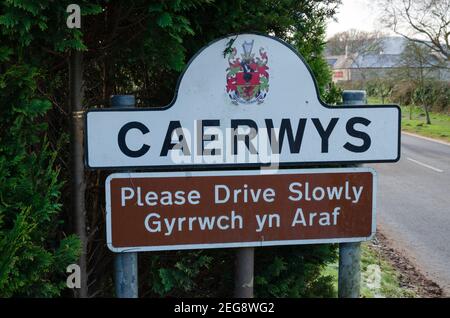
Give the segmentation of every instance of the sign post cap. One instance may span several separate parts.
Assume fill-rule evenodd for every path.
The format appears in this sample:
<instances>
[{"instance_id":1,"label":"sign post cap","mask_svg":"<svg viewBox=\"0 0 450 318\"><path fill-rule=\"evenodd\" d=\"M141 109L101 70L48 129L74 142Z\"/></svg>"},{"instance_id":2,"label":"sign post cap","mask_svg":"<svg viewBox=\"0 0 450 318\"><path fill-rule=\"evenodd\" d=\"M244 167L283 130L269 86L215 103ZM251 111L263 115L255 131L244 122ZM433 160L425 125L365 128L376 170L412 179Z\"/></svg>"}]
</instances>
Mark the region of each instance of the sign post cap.
<instances>
[{"instance_id":1,"label":"sign post cap","mask_svg":"<svg viewBox=\"0 0 450 318\"><path fill-rule=\"evenodd\" d=\"M134 107L135 105L135 96L133 95L112 95L111 98L111 107L119 107L123 108L128 107Z\"/></svg>"},{"instance_id":2,"label":"sign post cap","mask_svg":"<svg viewBox=\"0 0 450 318\"><path fill-rule=\"evenodd\" d=\"M367 98L367 94L365 90L344 90L342 93L343 103L346 104L366 104Z\"/></svg>"}]
</instances>

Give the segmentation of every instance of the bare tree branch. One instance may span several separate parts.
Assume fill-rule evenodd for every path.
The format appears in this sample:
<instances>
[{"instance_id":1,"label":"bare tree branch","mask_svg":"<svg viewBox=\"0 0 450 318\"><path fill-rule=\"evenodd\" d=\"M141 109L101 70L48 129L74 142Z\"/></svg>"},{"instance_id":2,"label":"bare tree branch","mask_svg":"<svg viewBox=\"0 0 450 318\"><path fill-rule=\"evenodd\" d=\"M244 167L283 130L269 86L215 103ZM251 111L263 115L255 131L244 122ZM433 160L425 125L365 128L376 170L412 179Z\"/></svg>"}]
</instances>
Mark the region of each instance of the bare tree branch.
<instances>
[{"instance_id":1,"label":"bare tree branch","mask_svg":"<svg viewBox=\"0 0 450 318\"><path fill-rule=\"evenodd\" d=\"M450 61L450 48L449 44L450 40L450 0L379 0L379 4L382 10L382 14L380 20L384 26L390 29L395 33L402 36L408 40L423 44L432 50L439 53L448 61Z\"/></svg>"}]
</instances>

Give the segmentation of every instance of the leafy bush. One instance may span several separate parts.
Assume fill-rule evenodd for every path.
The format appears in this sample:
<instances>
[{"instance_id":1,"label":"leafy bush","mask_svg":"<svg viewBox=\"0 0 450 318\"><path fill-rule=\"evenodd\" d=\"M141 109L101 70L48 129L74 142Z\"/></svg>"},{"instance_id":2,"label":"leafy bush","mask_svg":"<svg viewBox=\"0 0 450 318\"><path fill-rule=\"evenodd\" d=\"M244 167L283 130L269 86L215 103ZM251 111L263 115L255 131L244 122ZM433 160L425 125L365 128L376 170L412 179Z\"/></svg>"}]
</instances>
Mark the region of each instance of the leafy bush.
<instances>
[{"instance_id":1,"label":"leafy bush","mask_svg":"<svg viewBox=\"0 0 450 318\"><path fill-rule=\"evenodd\" d=\"M329 86L325 91L323 95L323 100L330 105L337 105L342 104L342 94L343 90L338 86L331 82Z\"/></svg>"},{"instance_id":2,"label":"leafy bush","mask_svg":"<svg viewBox=\"0 0 450 318\"><path fill-rule=\"evenodd\" d=\"M382 104L384 104L387 98L390 97L394 88L394 84L392 80L388 79L385 79L377 78L366 82L365 85L365 89L367 93L368 96L377 97L381 99Z\"/></svg>"},{"instance_id":3,"label":"leafy bush","mask_svg":"<svg viewBox=\"0 0 450 318\"><path fill-rule=\"evenodd\" d=\"M59 26L64 24L65 1L28 1L1 1L0 6L0 261L0 297L22 296L31 297L52 297L60 295L66 283L66 266L77 261L81 242L74 236L67 236L63 231L61 193L63 185L57 161L61 155L64 131L60 126L57 132L59 143L48 140L49 122L48 114L53 105L41 92L38 88L39 81L51 82L41 74L51 73L50 78L55 75L52 67L56 59L48 54L59 46L61 52L70 45L80 44L79 40L74 42L69 34L79 38L81 33Z\"/></svg>"},{"instance_id":4,"label":"leafy bush","mask_svg":"<svg viewBox=\"0 0 450 318\"><path fill-rule=\"evenodd\" d=\"M356 81L341 81L336 84L341 90L365 90L367 89L366 84L366 82L362 81L354 80Z\"/></svg>"},{"instance_id":5,"label":"leafy bush","mask_svg":"<svg viewBox=\"0 0 450 318\"><path fill-rule=\"evenodd\" d=\"M197 297L231 297L234 286L234 273L235 249L230 249L217 250L201 250L189 252L165 252L156 254L144 260L141 265L148 269L141 275L144 280L143 290L152 289L146 296ZM333 297L334 293L331 277L321 275L326 264L335 261L337 257L336 245L324 244L322 245L274 247L255 248L255 270L254 289L256 297Z\"/></svg>"},{"instance_id":6,"label":"leafy bush","mask_svg":"<svg viewBox=\"0 0 450 318\"><path fill-rule=\"evenodd\" d=\"M48 125L39 120L51 106L49 101L35 97L36 80L38 75L37 70L25 65L11 65L0 76L0 102L2 106L0 110L0 277L0 297L21 296L37 296L44 297L57 296L65 286L65 279L63 274L67 265L76 261L79 248L79 240L72 236L64 237L58 230L58 215L62 205L58 202L62 183L58 179L58 170L54 164L57 151L50 149L44 133Z\"/></svg>"},{"instance_id":7,"label":"leafy bush","mask_svg":"<svg viewBox=\"0 0 450 318\"><path fill-rule=\"evenodd\" d=\"M442 81L438 81L440 82L434 82L433 87L434 85L434 91L436 95L436 97L433 104L433 110L441 112L450 113L450 82Z\"/></svg>"},{"instance_id":8,"label":"leafy bush","mask_svg":"<svg viewBox=\"0 0 450 318\"><path fill-rule=\"evenodd\" d=\"M402 105L408 105L413 103L413 95L414 97L415 86L413 82L409 81L399 81L399 82L395 84L391 93L390 98L392 102Z\"/></svg>"},{"instance_id":9,"label":"leafy bush","mask_svg":"<svg viewBox=\"0 0 450 318\"><path fill-rule=\"evenodd\" d=\"M413 81L401 80L394 83L389 79L387 80L369 81L366 87L368 95L375 97L381 97L384 89L384 91L391 102L403 105L415 105L422 106L422 104L426 104L429 108L439 112L449 112L450 94L450 82L427 79L421 88L418 83Z\"/></svg>"}]
</instances>

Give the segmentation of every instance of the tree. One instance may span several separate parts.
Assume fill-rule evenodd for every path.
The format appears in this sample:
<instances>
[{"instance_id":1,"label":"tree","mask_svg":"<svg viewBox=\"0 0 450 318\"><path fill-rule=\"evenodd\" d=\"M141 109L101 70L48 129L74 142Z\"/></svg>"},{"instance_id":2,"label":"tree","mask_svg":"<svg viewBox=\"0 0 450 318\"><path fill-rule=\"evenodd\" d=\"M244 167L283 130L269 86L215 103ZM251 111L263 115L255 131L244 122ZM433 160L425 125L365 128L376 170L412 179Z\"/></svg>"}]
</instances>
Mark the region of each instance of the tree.
<instances>
[{"instance_id":1,"label":"tree","mask_svg":"<svg viewBox=\"0 0 450 318\"><path fill-rule=\"evenodd\" d=\"M380 19L383 24L398 34L413 42L419 43L427 47L431 50L444 56L447 61L450 61L450 0L379 0L382 11Z\"/></svg>"},{"instance_id":2,"label":"tree","mask_svg":"<svg viewBox=\"0 0 450 318\"><path fill-rule=\"evenodd\" d=\"M388 79L382 79L376 78L373 83L374 87L374 94L379 97L381 98L381 103L384 104L387 97L389 97L392 91L393 87L393 82Z\"/></svg>"},{"instance_id":3,"label":"tree","mask_svg":"<svg viewBox=\"0 0 450 318\"><path fill-rule=\"evenodd\" d=\"M327 44L327 52L331 55L337 55L352 54L365 55L371 53L379 53L382 49L382 40L383 34L378 31L368 32L354 29L350 29L350 30L338 33L328 39Z\"/></svg>"},{"instance_id":4,"label":"tree","mask_svg":"<svg viewBox=\"0 0 450 318\"><path fill-rule=\"evenodd\" d=\"M40 75L37 69L25 64L13 63L13 50L10 55L0 54L3 67L7 66L0 76L0 102L2 106L0 112L0 253L0 297L22 296L47 297L58 296L65 287L65 269L70 264L76 262L80 248L79 240L74 236L66 236L62 230L60 213L63 207L59 200L63 183L59 177L60 168L55 163L58 149L52 149L46 136L47 124L41 119L52 105L49 101L36 96L36 82L40 80Z\"/></svg>"},{"instance_id":5,"label":"tree","mask_svg":"<svg viewBox=\"0 0 450 318\"><path fill-rule=\"evenodd\" d=\"M428 46L422 43L413 41L409 41L406 46L400 57L400 67L398 75L401 78L406 78L415 84L414 100L419 104L420 104L424 111L426 116L426 123L431 125L431 120L429 114L429 112L433 104L431 97L431 91L428 87L427 83L435 71L443 66L443 62L433 54L433 50Z\"/></svg>"},{"instance_id":6,"label":"tree","mask_svg":"<svg viewBox=\"0 0 450 318\"><path fill-rule=\"evenodd\" d=\"M70 222L64 222L64 209L61 200L64 183L64 168L61 151L67 137L63 130L59 130L57 136L51 136L49 113L53 106L46 94L52 94L51 90L42 91L42 82L54 83L51 78L53 64L50 55L60 55L68 48L81 49L80 33L63 28L50 28L49 25L65 20L65 7L63 2L45 1L36 2L24 1L2 1L0 5L0 108L0 266L0 297L20 296L25 297L52 297L60 295L66 287L66 267L77 261L80 249L80 241L76 236L66 234L65 226ZM86 13L90 12L86 6Z\"/></svg>"},{"instance_id":7,"label":"tree","mask_svg":"<svg viewBox=\"0 0 450 318\"><path fill-rule=\"evenodd\" d=\"M308 19L298 20L294 26L294 35L290 41L293 44L306 60L312 71L318 85L320 96L327 102L333 102L333 100L326 100L331 95L326 94L326 90L331 82L331 71L324 57L325 45L326 47L325 36L326 30L325 25L324 16L312 10Z\"/></svg>"},{"instance_id":8,"label":"tree","mask_svg":"<svg viewBox=\"0 0 450 318\"><path fill-rule=\"evenodd\" d=\"M345 55L351 62L353 68L359 69L363 66L363 62L366 56L373 54L379 54L383 48L383 38L384 34L378 31L369 32L354 29L336 34L327 41L327 50L329 54L336 55ZM366 72L360 72L361 76L364 82L366 79Z\"/></svg>"}]
</instances>

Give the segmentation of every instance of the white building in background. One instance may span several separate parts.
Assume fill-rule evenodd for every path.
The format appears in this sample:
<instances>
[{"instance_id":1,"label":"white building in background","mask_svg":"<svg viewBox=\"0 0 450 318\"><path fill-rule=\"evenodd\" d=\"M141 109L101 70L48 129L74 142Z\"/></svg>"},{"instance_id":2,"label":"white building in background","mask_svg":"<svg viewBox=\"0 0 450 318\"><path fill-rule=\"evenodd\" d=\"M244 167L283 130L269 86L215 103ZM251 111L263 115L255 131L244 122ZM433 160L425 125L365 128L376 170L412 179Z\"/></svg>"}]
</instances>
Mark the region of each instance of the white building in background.
<instances>
[{"instance_id":1,"label":"white building in background","mask_svg":"<svg viewBox=\"0 0 450 318\"><path fill-rule=\"evenodd\" d=\"M407 44L407 40L402 37L385 37L382 41L382 50L379 52L361 55L355 54L333 55L326 55L326 59L332 70L332 78L333 82L348 81L355 81L368 80L376 78L386 78L391 76L394 72L402 67L401 62L401 55ZM448 68L433 69L428 76L435 79L446 81L450 81L450 63ZM430 59L437 59L435 55L430 55Z\"/></svg>"}]
</instances>

